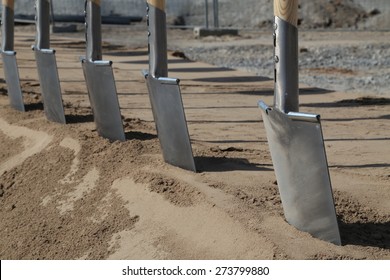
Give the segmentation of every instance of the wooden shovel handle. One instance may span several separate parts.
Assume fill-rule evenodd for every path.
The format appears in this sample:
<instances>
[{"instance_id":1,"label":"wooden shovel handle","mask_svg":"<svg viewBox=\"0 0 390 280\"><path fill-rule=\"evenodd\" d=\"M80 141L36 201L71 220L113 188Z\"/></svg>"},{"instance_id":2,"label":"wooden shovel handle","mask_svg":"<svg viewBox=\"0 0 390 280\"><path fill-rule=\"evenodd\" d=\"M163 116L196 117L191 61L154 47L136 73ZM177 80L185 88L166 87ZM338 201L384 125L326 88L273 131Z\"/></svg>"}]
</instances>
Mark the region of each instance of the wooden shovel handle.
<instances>
[{"instance_id":1,"label":"wooden shovel handle","mask_svg":"<svg viewBox=\"0 0 390 280\"><path fill-rule=\"evenodd\" d=\"M14 0L2 0L2 5L7 7L13 10L14 8Z\"/></svg>"},{"instance_id":2,"label":"wooden shovel handle","mask_svg":"<svg viewBox=\"0 0 390 280\"><path fill-rule=\"evenodd\" d=\"M288 22L297 27L298 23L298 0L274 0L274 15Z\"/></svg>"},{"instance_id":3,"label":"wooden shovel handle","mask_svg":"<svg viewBox=\"0 0 390 280\"><path fill-rule=\"evenodd\" d=\"M101 4L101 0L88 0L94 3L95 4L100 6Z\"/></svg>"},{"instance_id":4,"label":"wooden shovel handle","mask_svg":"<svg viewBox=\"0 0 390 280\"><path fill-rule=\"evenodd\" d=\"M153 6L163 11L165 11L165 0L147 0L147 2L148 4Z\"/></svg>"}]
</instances>

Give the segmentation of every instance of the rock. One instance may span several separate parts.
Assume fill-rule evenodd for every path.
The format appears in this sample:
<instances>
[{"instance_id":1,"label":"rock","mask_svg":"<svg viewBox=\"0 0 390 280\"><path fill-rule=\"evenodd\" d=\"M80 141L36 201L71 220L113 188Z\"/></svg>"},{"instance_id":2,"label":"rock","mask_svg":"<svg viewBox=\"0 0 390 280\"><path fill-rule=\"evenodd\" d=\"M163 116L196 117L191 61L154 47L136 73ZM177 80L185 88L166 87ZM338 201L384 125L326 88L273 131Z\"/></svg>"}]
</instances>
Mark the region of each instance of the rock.
<instances>
[{"instance_id":1,"label":"rock","mask_svg":"<svg viewBox=\"0 0 390 280\"><path fill-rule=\"evenodd\" d=\"M186 25L185 18L182 16L168 16L167 19L167 23L168 25L179 26L184 26Z\"/></svg>"},{"instance_id":2,"label":"rock","mask_svg":"<svg viewBox=\"0 0 390 280\"><path fill-rule=\"evenodd\" d=\"M306 48L302 47L301 49L300 47L300 53L305 53L309 52L308 48Z\"/></svg>"}]
</instances>

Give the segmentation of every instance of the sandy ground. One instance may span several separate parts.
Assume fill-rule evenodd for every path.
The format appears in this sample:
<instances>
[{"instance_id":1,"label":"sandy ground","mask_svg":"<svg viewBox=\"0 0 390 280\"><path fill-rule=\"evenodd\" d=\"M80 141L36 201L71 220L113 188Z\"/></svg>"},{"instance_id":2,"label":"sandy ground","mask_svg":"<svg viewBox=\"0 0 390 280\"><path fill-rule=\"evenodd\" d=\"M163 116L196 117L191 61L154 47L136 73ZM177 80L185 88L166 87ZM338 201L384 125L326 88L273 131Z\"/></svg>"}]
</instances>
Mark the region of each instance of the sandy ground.
<instances>
[{"instance_id":1,"label":"sandy ground","mask_svg":"<svg viewBox=\"0 0 390 280\"><path fill-rule=\"evenodd\" d=\"M60 125L47 121L44 115L34 58L30 45L34 42L33 34L17 32L16 37L16 48L27 112L22 114L9 108L5 82L0 79L0 259L390 259L390 130L389 99L376 97L362 98L362 94L337 92L301 85L301 111L321 114L328 158L343 246L332 245L297 230L285 222L260 110L255 106L260 99L272 105L273 83L269 77L260 77L241 71L218 68L205 63L189 61L170 55L170 77L180 78L183 97L198 173L189 172L163 163L145 83L139 70L147 68L147 54L145 49L105 45L105 59L114 60L114 69L127 141L111 143L97 136L78 57L84 53L84 43L79 39L54 36L52 46L56 51L68 125Z\"/></svg>"}]
</instances>

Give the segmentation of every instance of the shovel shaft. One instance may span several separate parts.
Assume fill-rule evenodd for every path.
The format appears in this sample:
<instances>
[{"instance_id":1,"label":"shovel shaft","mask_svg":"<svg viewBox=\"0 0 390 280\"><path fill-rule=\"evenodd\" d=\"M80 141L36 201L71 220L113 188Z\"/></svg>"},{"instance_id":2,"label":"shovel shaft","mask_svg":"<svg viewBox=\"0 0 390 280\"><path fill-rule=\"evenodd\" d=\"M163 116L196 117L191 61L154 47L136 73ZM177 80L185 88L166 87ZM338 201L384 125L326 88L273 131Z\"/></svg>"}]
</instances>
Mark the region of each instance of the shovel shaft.
<instances>
[{"instance_id":1,"label":"shovel shaft","mask_svg":"<svg viewBox=\"0 0 390 280\"><path fill-rule=\"evenodd\" d=\"M14 0L2 0L3 7L2 12L2 50L5 51L13 51L14 49Z\"/></svg>"},{"instance_id":2,"label":"shovel shaft","mask_svg":"<svg viewBox=\"0 0 390 280\"><path fill-rule=\"evenodd\" d=\"M36 0L36 25L37 29L36 40L36 46L39 50L42 49L49 49L50 47L50 0Z\"/></svg>"},{"instance_id":3,"label":"shovel shaft","mask_svg":"<svg viewBox=\"0 0 390 280\"><path fill-rule=\"evenodd\" d=\"M214 28L219 28L219 5L218 0L213 0L213 8L214 24Z\"/></svg>"},{"instance_id":4,"label":"shovel shaft","mask_svg":"<svg viewBox=\"0 0 390 280\"><path fill-rule=\"evenodd\" d=\"M275 61L275 88L274 103L276 108L285 113L292 111L297 112L299 111L299 88L298 65L298 33L297 24L298 0L274 0L274 12L275 16L274 33L274 43L275 53L274 57Z\"/></svg>"},{"instance_id":5,"label":"shovel shaft","mask_svg":"<svg viewBox=\"0 0 390 280\"><path fill-rule=\"evenodd\" d=\"M167 40L166 21L165 4L165 0L147 0L148 5L147 9L148 13L149 43L149 72L155 77L168 77L167 54Z\"/></svg>"},{"instance_id":6,"label":"shovel shaft","mask_svg":"<svg viewBox=\"0 0 390 280\"><path fill-rule=\"evenodd\" d=\"M85 0L85 14L86 20L85 24L86 26L86 40L87 44L86 53L86 58L91 61L102 60L102 48L101 25L101 0Z\"/></svg>"},{"instance_id":7,"label":"shovel shaft","mask_svg":"<svg viewBox=\"0 0 390 280\"><path fill-rule=\"evenodd\" d=\"M205 0L205 26L208 30L209 26L209 13L208 0Z\"/></svg>"}]
</instances>

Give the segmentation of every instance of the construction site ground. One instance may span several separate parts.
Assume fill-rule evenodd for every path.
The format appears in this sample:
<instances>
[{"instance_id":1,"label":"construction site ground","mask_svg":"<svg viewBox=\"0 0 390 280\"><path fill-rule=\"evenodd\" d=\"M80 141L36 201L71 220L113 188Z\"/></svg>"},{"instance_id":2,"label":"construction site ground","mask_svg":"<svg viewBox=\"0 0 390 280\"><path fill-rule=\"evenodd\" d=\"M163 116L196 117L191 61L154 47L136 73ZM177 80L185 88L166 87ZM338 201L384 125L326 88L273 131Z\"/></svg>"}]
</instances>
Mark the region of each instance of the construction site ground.
<instances>
[{"instance_id":1,"label":"construction site ground","mask_svg":"<svg viewBox=\"0 0 390 280\"><path fill-rule=\"evenodd\" d=\"M183 49L190 44L207 44L212 39L194 40L190 31L170 31L172 38L169 56L169 77L180 78L183 100L198 173L192 173L164 163L161 153L142 69L148 69L146 33L142 30L127 35L125 29L106 36L104 59L112 61L127 141L111 143L97 135L79 57L86 51L83 33L52 35L52 46L56 51L67 124L61 125L47 121L44 114L34 54L31 47L35 40L33 32L24 26L16 28L15 43L26 110L24 114L10 108L3 73L0 83L0 259L390 259L390 100L374 91L339 91L326 87L301 84L300 95L301 111L321 115L336 208L343 246L337 246L317 239L292 227L285 221L258 101L262 100L271 105L273 101L273 77L213 65L187 59ZM322 44L325 39L318 34L307 32L307 44ZM352 32L333 37L335 42L358 41ZM367 32L364 40L384 40L383 33ZM244 40L221 38L209 43L213 44L236 40L239 46ZM326 75L330 68L317 69L316 75ZM348 77L352 73L340 71L336 75Z\"/></svg>"}]
</instances>

